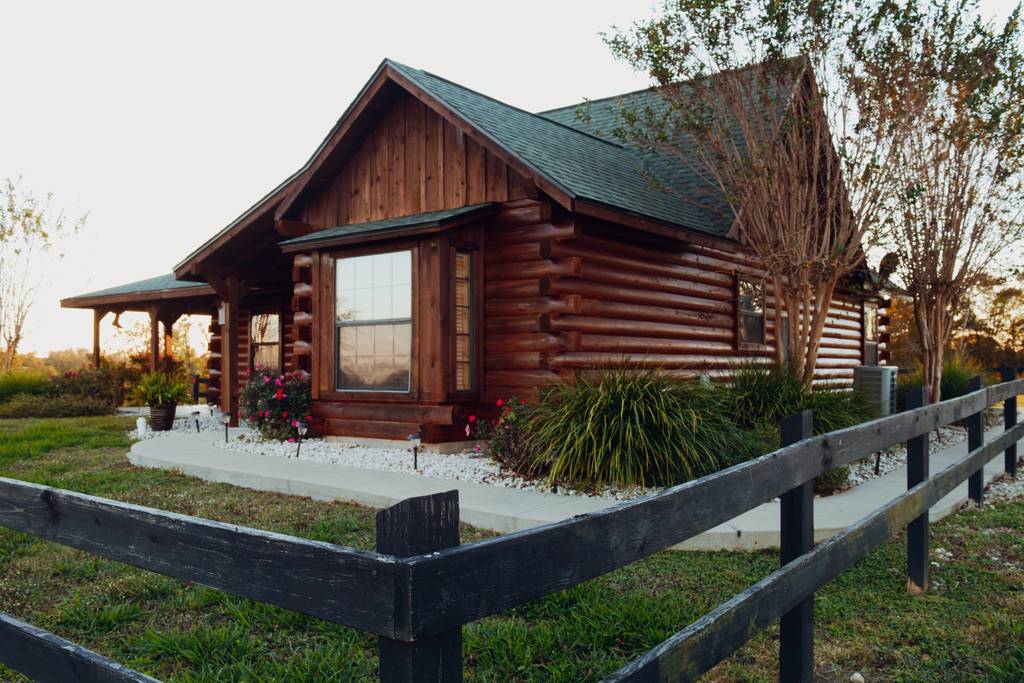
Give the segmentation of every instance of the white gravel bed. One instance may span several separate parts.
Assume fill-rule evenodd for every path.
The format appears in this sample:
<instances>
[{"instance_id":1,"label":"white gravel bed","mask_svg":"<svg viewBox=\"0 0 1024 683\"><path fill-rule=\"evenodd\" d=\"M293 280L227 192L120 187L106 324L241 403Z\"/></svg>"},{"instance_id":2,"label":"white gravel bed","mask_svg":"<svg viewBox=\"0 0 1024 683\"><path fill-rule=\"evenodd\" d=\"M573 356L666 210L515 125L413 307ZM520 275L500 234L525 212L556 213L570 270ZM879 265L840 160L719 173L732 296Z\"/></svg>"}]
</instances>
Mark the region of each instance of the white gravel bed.
<instances>
[{"instance_id":1,"label":"white gravel bed","mask_svg":"<svg viewBox=\"0 0 1024 683\"><path fill-rule=\"evenodd\" d=\"M903 468L906 464L907 456L905 445L901 443L881 452L878 473L875 472L876 459L875 455L850 464L849 469L848 482L849 486L856 486L869 480ZM929 447L932 454L942 451L966 439L966 429L958 426L941 427L929 434Z\"/></svg>"},{"instance_id":2,"label":"white gravel bed","mask_svg":"<svg viewBox=\"0 0 1024 683\"><path fill-rule=\"evenodd\" d=\"M608 487L596 492L559 487L554 491L544 479L531 480L503 471L498 463L482 453L471 451L455 454L440 454L420 452L417 459L418 469L414 471L412 448L388 448L361 446L315 438L303 440L300 450L296 443L262 440L256 431L243 427L240 434L233 429L231 439L226 443L219 439L213 443L219 448L254 455L288 458L295 458L298 451L298 459L366 469L407 473L434 478L464 481L569 496L597 497L610 500L626 500L650 493L659 489L619 489ZM133 429L130 433L134 438L151 439L174 433L196 433L195 418L177 418L171 431L155 432L148 430L140 436ZM199 432L224 432L218 414L199 417Z\"/></svg>"},{"instance_id":3,"label":"white gravel bed","mask_svg":"<svg viewBox=\"0 0 1024 683\"><path fill-rule=\"evenodd\" d=\"M991 483L984 493L983 500L983 505L992 505L1024 498L1024 473L1018 472L1017 480L1004 477Z\"/></svg>"}]
</instances>

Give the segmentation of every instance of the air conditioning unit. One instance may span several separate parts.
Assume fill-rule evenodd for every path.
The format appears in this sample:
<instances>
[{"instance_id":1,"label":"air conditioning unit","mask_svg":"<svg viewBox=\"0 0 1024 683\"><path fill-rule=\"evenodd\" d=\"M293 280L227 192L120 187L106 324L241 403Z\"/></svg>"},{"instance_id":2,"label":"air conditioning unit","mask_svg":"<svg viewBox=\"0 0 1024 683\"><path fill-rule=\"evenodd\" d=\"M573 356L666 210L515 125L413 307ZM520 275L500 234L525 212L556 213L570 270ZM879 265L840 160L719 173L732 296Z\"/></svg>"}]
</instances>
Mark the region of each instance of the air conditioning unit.
<instances>
[{"instance_id":1,"label":"air conditioning unit","mask_svg":"<svg viewBox=\"0 0 1024 683\"><path fill-rule=\"evenodd\" d=\"M870 403L877 407L879 415L884 417L896 413L898 368L894 366L859 366L854 368L854 390L863 394Z\"/></svg>"}]
</instances>

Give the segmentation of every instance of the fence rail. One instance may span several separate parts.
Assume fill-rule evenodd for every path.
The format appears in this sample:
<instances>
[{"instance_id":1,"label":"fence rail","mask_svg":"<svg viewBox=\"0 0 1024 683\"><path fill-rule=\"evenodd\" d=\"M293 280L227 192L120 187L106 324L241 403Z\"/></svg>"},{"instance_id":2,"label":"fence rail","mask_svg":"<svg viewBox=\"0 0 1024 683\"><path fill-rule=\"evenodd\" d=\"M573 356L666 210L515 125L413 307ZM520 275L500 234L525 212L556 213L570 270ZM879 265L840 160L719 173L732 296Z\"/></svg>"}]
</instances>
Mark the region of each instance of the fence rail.
<instances>
[{"instance_id":1,"label":"fence rail","mask_svg":"<svg viewBox=\"0 0 1024 683\"><path fill-rule=\"evenodd\" d=\"M409 499L377 514L377 553L200 519L8 479L0 479L0 525L146 569L347 625L380 636L380 678L385 681L461 681L461 629L462 625L618 569L692 537L776 497L783 498L781 568L621 669L609 681L685 681L697 678L775 620L780 618L780 678L809 682L813 663L813 593L908 524L908 588L927 590L927 510L966 479L972 499L980 501L982 468L1001 451L1009 474L1017 470L1016 442L1024 437L1024 425L1016 422L1016 397L1024 392L1024 382L1008 369L1003 382L942 403L922 407L824 435L810 436L810 413L790 417L782 424L784 447L754 460L637 500L555 523L459 547L457 491ZM900 442L908 442L908 491L826 542L813 547L813 478ZM154 680L11 617L0 615L0 662L40 680L150 681ZM968 422L968 455L933 477L927 472L927 433L960 420ZM999 401L1004 403L1004 432L988 443L982 443L982 412Z\"/></svg>"}]
</instances>

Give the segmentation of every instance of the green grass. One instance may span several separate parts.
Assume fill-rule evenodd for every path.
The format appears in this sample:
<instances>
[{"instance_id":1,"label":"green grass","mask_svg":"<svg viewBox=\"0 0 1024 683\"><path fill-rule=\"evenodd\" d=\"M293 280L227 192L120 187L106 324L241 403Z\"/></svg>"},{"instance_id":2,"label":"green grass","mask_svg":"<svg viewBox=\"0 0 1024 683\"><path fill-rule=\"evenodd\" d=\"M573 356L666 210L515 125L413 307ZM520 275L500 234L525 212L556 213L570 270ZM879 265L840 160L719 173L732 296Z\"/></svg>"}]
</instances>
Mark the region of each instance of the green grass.
<instances>
[{"instance_id":1,"label":"green grass","mask_svg":"<svg viewBox=\"0 0 1024 683\"><path fill-rule=\"evenodd\" d=\"M372 681L377 666L375 639L357 631L136 569L10 531L0 530L0 609L162 679L172 681ZM917 597L905 593L903 538L896 538L817 594L817 672L823 681L845 681L858 670L870 681L1021 681L1024 668L1024 502L956 514L932 528L933 547L951 550L955 559L932 568L933 592ZM600 678L773 570L778 560L773 553L662 553L611 574L465 627L466 678L470 681L588 681ZM326 503L202 482L179 474L130 467L124 457L129 420L111 417L0 423L0 474L189 514L366 548L373 546L373 511L353 505ZM778 631L772 628L711 673L709 681L774 681ZM480 538L480 532L464 527L463 543ZM14 674L0 672L0 680L19 680Z\"/></svg>"}]
</instances>

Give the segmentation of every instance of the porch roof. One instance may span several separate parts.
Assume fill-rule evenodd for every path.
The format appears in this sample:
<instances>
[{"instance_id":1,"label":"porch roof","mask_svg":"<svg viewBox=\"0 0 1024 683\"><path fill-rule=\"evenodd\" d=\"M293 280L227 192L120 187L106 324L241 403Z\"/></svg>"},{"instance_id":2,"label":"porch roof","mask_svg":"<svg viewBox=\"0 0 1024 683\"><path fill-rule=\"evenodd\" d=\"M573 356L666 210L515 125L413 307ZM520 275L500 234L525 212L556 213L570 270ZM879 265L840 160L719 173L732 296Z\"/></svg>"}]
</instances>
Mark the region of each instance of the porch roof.
<instances>
[{"instance_id":1,"label":"porch roof","mask_svg":"<svg viewBox=\"0 0 1024 683\"><path fill-rule=\"evenodd\" d=\"M442 229L487 216L497 212L499 204L491 202L362 223L337 226L324 229L299 237L283 241L279 243L283 251L290 252L299 251L306 248L319 248L372 239L378 237L394 237L433 231Z\"/></svg>"},{"instance_id":2,"label":"porch roof","mask_svg":"<svg viewBox=\"0 0 1024 683\"><path fill-rule=\"evenodd\" d=\"M205 283L177 280L173 274L166 274L155 277L128 283L67 298L61 300L61 306L65 308L119 308L125 310L141 309L143 304L148 305L168 300L199 299L204 304L215 295L211 286Z\"/></svg>"}]
</instances>

